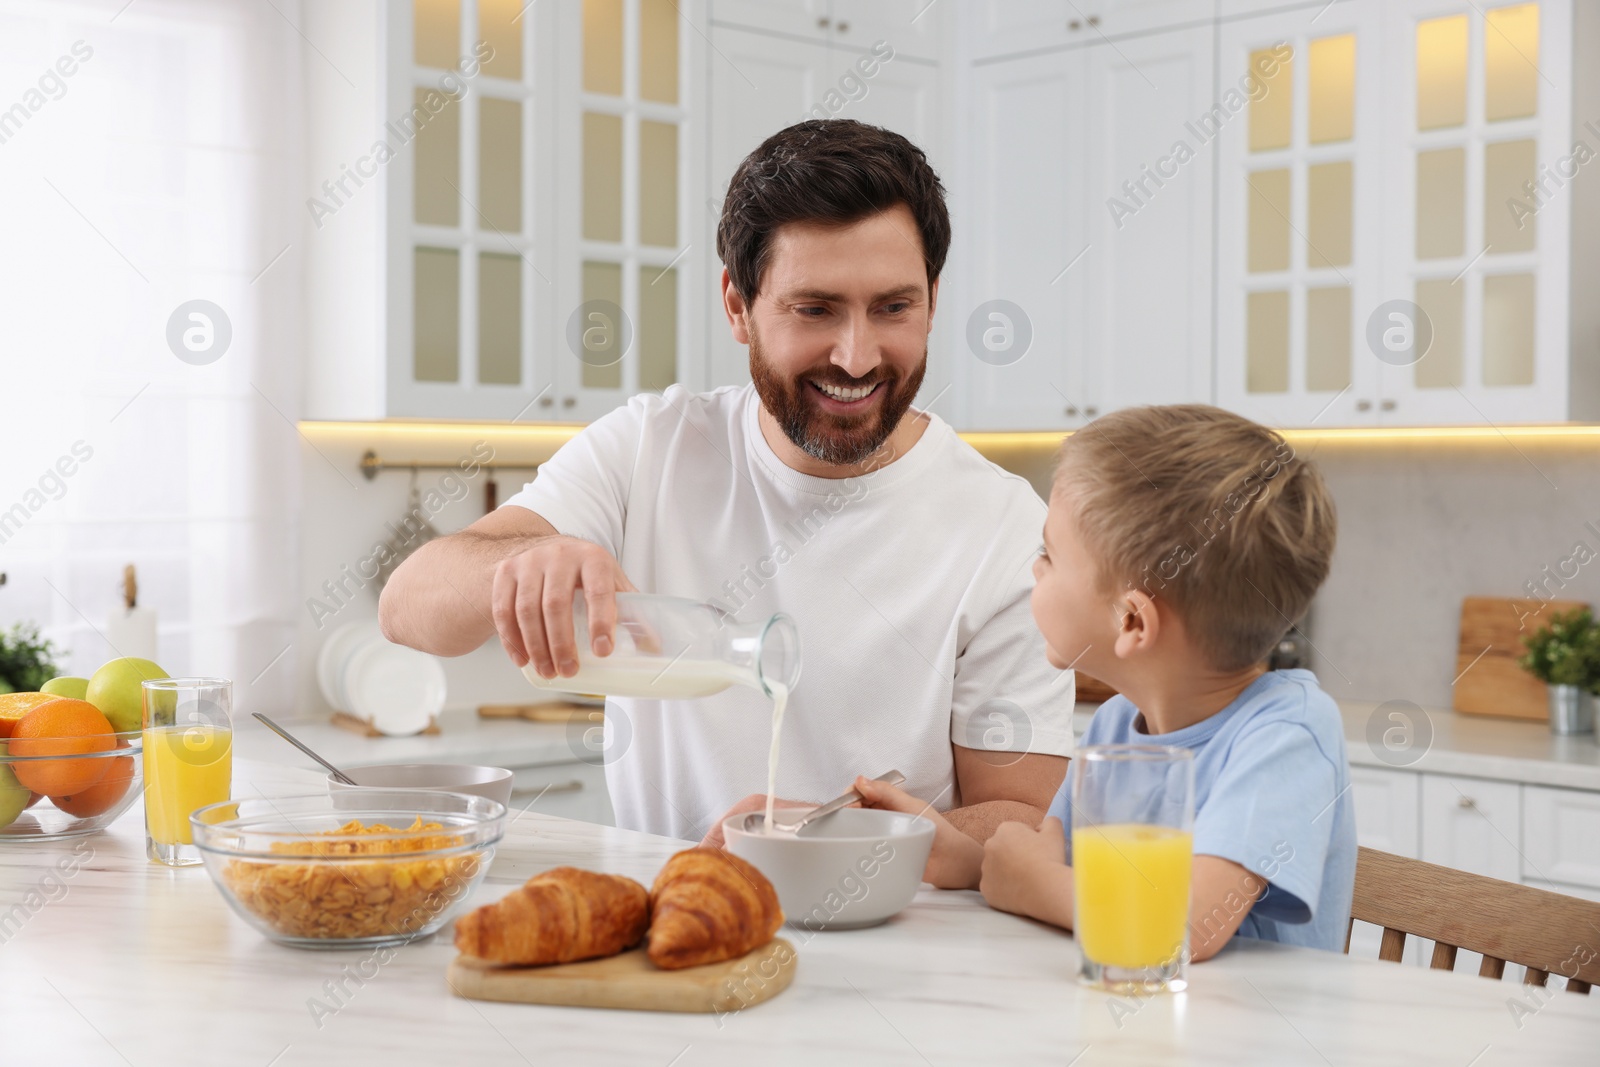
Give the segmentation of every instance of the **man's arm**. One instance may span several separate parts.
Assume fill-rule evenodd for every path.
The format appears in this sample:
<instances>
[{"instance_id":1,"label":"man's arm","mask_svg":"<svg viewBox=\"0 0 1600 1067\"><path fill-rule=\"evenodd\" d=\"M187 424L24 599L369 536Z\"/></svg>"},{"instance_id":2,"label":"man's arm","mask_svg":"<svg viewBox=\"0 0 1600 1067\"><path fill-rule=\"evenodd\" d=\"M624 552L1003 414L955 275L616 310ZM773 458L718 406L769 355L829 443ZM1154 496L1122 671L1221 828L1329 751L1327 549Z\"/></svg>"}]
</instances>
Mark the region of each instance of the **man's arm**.
<instances>
[{"instance_id":1,"label":"man's arm","mask_svg":"<svg viewBox=\"0 0 1600 1067\"><path fill-rule=\"evenodd\" d=\"M538 538L558 535L556 530L542 517L524 507L497 508L460 532L429 541L403 562L391 576L380 597L379 620L386 640L440 656L459 656L475 650L497 632L492 610L496 566L503 560L530 547Z\"/></svg>"},{"instance_id":2,"label":"man's arm","mask_svg":"<svg viewBox=\"0 0 1600 1067\"><path fill-rule=\"evenodd\" d=\"M1032 829L1039 826L1065 776L1068 757L1038 753L1024 754L971 749L954 744L954 768L962 806L945 812L944 817L953 825L979 842L987 841L1001 823L1009 821L1023 822Z\"/></svg>"}]
</instances>

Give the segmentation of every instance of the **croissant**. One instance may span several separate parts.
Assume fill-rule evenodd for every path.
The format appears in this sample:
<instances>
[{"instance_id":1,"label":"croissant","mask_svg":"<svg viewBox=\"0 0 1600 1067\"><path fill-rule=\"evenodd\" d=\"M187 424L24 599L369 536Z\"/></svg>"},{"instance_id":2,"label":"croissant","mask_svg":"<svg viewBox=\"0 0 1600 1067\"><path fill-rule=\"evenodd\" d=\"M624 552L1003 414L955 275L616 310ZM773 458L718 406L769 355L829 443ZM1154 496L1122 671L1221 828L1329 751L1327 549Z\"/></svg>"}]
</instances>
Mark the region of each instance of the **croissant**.
<instances>
[{"instance_id":1,"label":"croissant","mask_svg":"<svg viewBox=\"0 0 1600 1067\"><path fill-rule=\"evenodd\" d=\"M737 856L714 848L691 848L673 855L659 872L651 891L652 924L649 931L648 958L661 969L676 969L736 958L770 941L784 920L774 887L757 868Z\"/></svg>"},{"instance_id":2,"label":"croissant","mask_svg":"<svg viewBox=\"0 0 1600 1067\"><path fill-rule=\"evenodd\" d=\"M455 922L455 945L461 953L495 963L523 965L562 963L617 954L637 944L644 937L650 921L650 898L642 885L628 878L561 866L539 874L501 900L465 914Z\"/></svg>"}]
</instances>

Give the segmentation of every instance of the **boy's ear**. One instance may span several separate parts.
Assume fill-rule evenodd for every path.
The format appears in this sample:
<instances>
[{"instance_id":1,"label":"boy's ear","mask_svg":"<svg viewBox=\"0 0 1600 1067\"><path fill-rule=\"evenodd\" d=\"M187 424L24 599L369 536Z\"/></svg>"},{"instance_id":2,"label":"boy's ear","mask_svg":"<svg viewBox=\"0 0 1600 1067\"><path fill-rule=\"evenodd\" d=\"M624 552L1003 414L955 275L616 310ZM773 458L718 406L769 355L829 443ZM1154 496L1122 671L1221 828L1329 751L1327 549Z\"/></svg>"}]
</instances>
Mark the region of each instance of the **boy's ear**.
<instances>
[{"instance_id":1,"label":"boy's ear","mask_svg":"<svg viewBox=\"0 0 1600 1067\"><path fill-rule=\"evenodd\" d=\"M1162 627L1161 608L1149 594L1139 589L1128 589L1118 605L1119 615L1113 653L1119 658L1127 659L1149 651L1154 647Z\"/></svg>"}]
</instances>

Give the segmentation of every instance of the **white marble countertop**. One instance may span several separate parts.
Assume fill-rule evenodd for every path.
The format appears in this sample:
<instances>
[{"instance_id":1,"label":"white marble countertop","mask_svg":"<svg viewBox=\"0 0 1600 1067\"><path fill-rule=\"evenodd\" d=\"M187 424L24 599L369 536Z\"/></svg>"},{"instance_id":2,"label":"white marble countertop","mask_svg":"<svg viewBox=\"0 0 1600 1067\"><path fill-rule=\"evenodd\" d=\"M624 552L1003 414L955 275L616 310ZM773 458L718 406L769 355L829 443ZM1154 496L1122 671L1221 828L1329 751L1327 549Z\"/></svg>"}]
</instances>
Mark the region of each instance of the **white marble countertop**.
<instances>
[{"instance_id":1,"label":"white marble countertop","mask_svg":"<svg viewBox=\"0 0 1600 1067\"><path fill-rule=\"evenodd\" d=\"M514 768L575 761L582 752L582 734L588 723L570 729L566 724L532 722L519 719L482 719L471 709L445 710L439 719L440 734L369 738L333 724L325 718L275 721L337 765L361 766L376 764L427 762L489 764ZM257 721L242 715L236 724L235 749L241 756L285 766L315 768L315 763Z\"/></svg>"},{"instance_id":2,"label":"white marble countertop","mask_svg":"<svg viewBox=\"0 0 1600 1067\"><path fill-rule=\"evenodd\" d=\"M443 978L453 951L447 936L405 946L366 979L355 970L367 953L294 951L269 942L233 915L202 869L168 870L145 861L138 807L104 834L62 842L4 846L0 858L0 1062L21 1067L358 1064L591 1065L799 1064L846 1061L879 1064L1302 1064L1593 1064L1600 1002L1563 993L1535 993L1468 974L1450 974L1245 941L1191 970L1192 990L1139 1003L1088 990L1075 983L1076 949L1070 935L987 908L976 893L923 890L908 909L884 927L858 932L785 933L800 950L796 983L773 1001L727 1017L674 1015L478 1003L452 997ZM682 842L529 813L516 819L473 903L483 903L546 867L569 863L649 880ZM236 796L304 791L320 786L318 775L240 759L236 765ZM65 877L54 866L76 850L84 862ZM1537 1009L1517 1021L1506 1005L1514 997ZM340 1005L318 1025L311 999ZM342 980L348 992L332 1002L327 990Z\"/></svg>"},{"instance_id":3,"label":"white marble countertop","mask_svg":"<svg viewBox=\"0 0 1600 1067\"><path fill-rule=\"evenodd\" d=\"M1354 766L1436 773L1594 791L1600 791L1600 748L1595 735L1554 736L1545 723L1460 714L1449 708L1423 707L1406 702L1370 702L1340 701L1349 762ZM1075 730L1080 736L1099 704L1083 703L1075 711Z\"/></svg>"},{"instance_id":4,"label":"white marble countertop","mask_svg":"<svg viewBox=\"0 0 1600 1067\"><path fill-rule=\"evenodd\" d=\"M1543 723L1463 715L1450 709L1340 701L1350 762L1354 765L1468 776L1600 791L1600 747L1594 734L1569 737L1554 736ZM334 761L356 766L380 763L427 762L487 763L515 767L571 762L582 754L582 729L561 724L482 719L471 710L451 710L443 714L439 736L365 738L320 719L282 722L286 727ZM252 719L236 723L236 746L241 756L285 766L313 768L313 762ZM1401 723L1388 717L1391 710L1413 715L1408 748L1384 747L1384 731ZM1074 723L1080 735L1098 704L1079 704Z\"/></svg>"},{"instance_id":5,"label":"white marble countertop","mask_svg":"<svg viewBox=\"0 0 1600 1067\"><path fill-rule=\"evenodd\" d=\"M1563 736L1552 734L1546 723L1460 714L1448 708L1425 708L1403 703L1340 702L1351 765L1402 769L1600 791L1600 747L1594 734ZM1390 729L1396 730L1386 746L1383 734Z\"/></svg>"}]
</instances>

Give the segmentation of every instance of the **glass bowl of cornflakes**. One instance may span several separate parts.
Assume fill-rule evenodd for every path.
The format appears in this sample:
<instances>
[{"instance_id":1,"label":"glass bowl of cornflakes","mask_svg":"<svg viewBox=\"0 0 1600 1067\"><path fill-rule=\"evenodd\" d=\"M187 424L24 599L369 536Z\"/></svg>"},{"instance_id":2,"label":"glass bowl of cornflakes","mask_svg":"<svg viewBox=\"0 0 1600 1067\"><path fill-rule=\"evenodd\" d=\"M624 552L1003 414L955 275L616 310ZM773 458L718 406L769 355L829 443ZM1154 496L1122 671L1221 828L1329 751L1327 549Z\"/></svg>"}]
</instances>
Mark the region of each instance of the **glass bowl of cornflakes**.
<instances>
[{"instance_id":1,"label":"glass bowl of cornflakes","mask_svg":"<svg viewBox=\"0 0 1600 1067\"><path fill-rule=\"evenodd\" d=\"M506 807L495 800L463 794L364 789L317 795L235 800L200 808L190 817L193 839L212 878L233 909L249 924L277 943L302 948L366 948L407 943L434 933L452 917L486 874L506 824Z\"/></svg>"}]
</instances>

